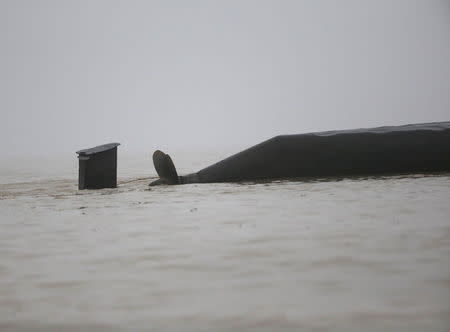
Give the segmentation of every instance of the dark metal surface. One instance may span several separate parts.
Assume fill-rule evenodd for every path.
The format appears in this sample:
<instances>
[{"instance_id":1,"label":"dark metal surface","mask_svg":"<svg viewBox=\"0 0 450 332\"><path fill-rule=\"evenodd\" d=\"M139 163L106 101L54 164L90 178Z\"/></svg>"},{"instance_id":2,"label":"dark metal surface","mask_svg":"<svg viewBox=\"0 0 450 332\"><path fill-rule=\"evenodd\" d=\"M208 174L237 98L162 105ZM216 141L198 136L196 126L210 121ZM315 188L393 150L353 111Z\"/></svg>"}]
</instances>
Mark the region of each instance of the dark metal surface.
<instances>
[{"instance_id":1,"label":"dark metal surface","mask_svg":"<svg viewBox=\"0 0 450 332\"><path fill-rule=\"evenodd\" d=\"M102 145L101 145L91 148L80 150L76 152L77 154L82 155L90 155L99 153L107 151L112 149L115 148L121 144L119 143L110 143Z\"/></svg>"},{"instance_id":2,"label":"dark metal surface","mask_svg":"<svg viewBox=\"0 0 450 332\"><path fill-rule=\"evenodd\" d=\"M79 181L78 186L79 190L89 189L113 188L117 187L117 147L120 143L111 143L92 148L78 151L79 167Z\"/></svg>"},{"instance_id":3,"label":"dark metal surface","mask_svg":"<svg viewBox=\"0 0 450 332\"><path fill-rule=\"evenodd\" d=\"M450 171L450 122L432 123L350 130L322 132L294 135L285 135L277 136L234 155L201 170L196 173L185 176L180 176L180 183L209 182L229 182L278 179L342 176L439 172Z\"/></svg>"},{"instance_id":4,"label":"dark metal surface","mask_svg":"<svg viewBox=\"0 0 450 332\"><path fill-rule=\"evenodd\" d=\"M153 155L153 160L154 166L160 178L158 182L153 185L160 184L179 184L179 178L176 170L172 160L168 154L166 154L159 150L156 150Z\"/></svg>"}]
</instances>

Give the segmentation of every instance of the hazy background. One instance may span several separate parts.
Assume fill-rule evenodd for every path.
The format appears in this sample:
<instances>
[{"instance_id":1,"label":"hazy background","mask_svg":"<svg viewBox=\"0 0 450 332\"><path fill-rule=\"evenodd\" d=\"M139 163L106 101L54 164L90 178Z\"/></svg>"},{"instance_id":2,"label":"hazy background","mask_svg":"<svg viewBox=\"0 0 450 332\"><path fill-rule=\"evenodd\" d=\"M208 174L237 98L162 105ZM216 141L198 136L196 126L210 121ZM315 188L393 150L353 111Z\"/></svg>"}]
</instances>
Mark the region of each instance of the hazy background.
<instances>
[{"instance_id":1,"label":"hazy background","mask_svg":"<svg viewBox=\"0 0 450 332\"><path fill-rule=\"evenodd\" d=\"M298 1L79 1L36 1L0 0L0 145L2 158L9 155L69 153L74 158L75 150L114 141L122 143L122 151L150 152L157 147L170 151L184 149L244 148L277 134L420 122L450 120L450 0Z\"/></svg>"}]
</instances>

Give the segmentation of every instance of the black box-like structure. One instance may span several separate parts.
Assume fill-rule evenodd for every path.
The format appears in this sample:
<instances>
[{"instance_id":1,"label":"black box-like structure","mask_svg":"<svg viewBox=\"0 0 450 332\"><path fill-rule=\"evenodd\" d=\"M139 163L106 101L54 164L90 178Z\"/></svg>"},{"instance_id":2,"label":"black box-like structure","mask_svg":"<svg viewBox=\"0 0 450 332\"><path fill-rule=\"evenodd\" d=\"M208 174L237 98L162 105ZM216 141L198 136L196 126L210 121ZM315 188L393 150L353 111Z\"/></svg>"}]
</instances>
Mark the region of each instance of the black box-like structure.
<instances>
[{"instance_id":1,"label":"black box-like structure","mask_svg":"<svg viewBox=\"0 0 450 332\"><path fill-rule=\"evenodd\" d=\"M79 179L78 188L79 190L88 189L117 188L117 147L121 143L110 143L102 145L93 148L77 151L79 162Z\"/></svg>"}]
</instances>

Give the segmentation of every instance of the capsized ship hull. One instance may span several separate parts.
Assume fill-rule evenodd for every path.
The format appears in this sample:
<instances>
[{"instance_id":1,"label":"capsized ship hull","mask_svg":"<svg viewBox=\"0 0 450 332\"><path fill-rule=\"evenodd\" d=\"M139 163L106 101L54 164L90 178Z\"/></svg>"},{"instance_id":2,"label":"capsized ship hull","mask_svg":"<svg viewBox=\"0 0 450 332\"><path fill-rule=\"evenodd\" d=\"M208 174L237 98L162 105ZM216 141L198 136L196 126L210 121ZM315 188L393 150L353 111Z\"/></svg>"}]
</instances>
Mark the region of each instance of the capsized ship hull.
<instances>
[{"instance_id":1,"label":"capsized ship hull","mask_svg":"<svg viewBox=\"0 0 450 332\"><path fill-rule=\"evenodd\" d=\"M277 136L229 157L195 173L184 176L178 176L174 166L172 172L163 171L171 168L173 164L169 156L159 151L155 152L159 158L154 164L160 178L155 184L165 183L170 184L249 181L258 180L365 175L419 173L450 171L450 122L433 123L392 126L364 129L346 130Z\"/></svg>"}]
</instances>

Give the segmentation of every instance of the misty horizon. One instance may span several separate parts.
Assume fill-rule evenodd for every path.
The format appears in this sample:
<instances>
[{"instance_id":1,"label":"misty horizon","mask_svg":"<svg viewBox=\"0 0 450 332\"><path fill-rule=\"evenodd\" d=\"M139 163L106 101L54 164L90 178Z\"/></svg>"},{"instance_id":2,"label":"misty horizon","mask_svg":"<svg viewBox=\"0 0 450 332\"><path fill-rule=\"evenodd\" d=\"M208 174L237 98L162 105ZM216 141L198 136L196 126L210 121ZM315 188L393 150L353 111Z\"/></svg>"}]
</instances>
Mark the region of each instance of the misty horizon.
<instances>
[{"instance_id":1,"label":"misty horizon","mask_svg":"<svg viewBox=\"0 0 450 332\"><path fill-rule=\"evenodd\" d=\"M109 142L121 142L121 150L149 152L159 148L170 151L187 149L244 148L276 135L450 120L450 4L446 1L348 1L337 3L330 1L235 1L214 3L203 1L154 1L150 2L130 1L1 1L0 6L2 50L0 64L2 74L0 106L2 114L1 140L3 155L73 153L77 150Z\"/></svg>"}]
</instances>

